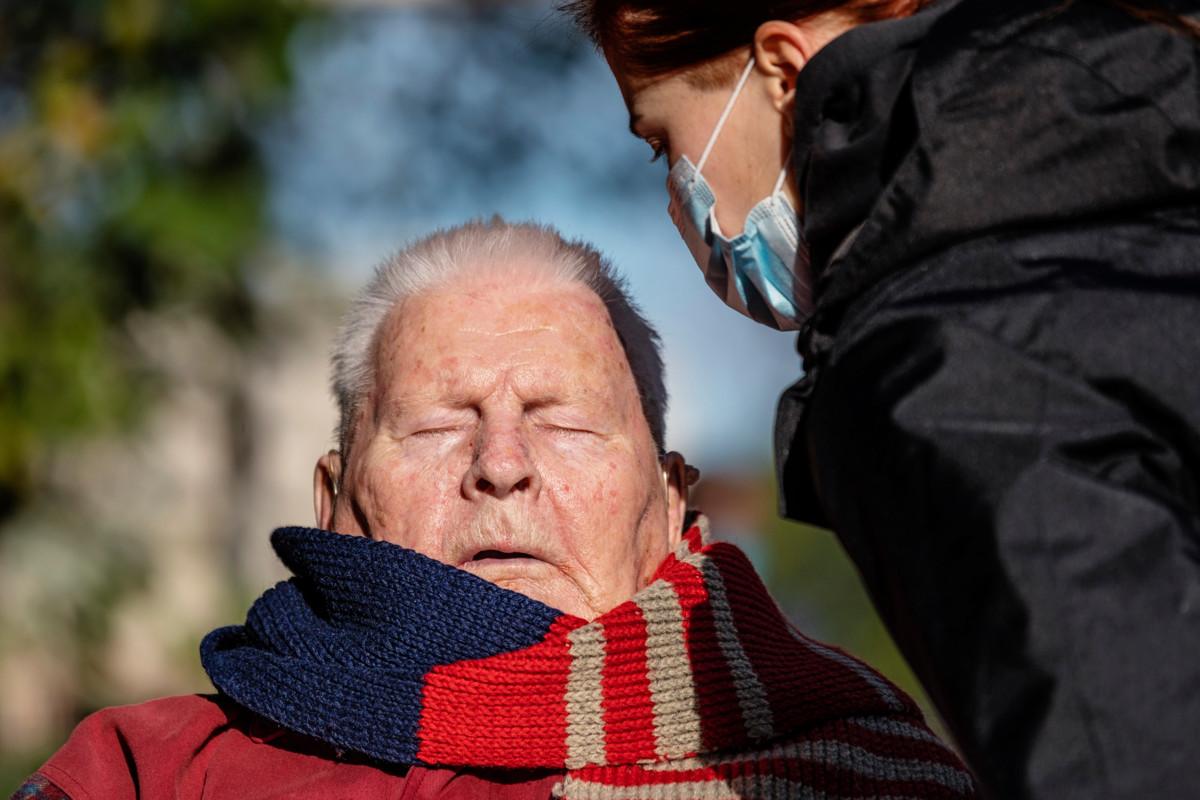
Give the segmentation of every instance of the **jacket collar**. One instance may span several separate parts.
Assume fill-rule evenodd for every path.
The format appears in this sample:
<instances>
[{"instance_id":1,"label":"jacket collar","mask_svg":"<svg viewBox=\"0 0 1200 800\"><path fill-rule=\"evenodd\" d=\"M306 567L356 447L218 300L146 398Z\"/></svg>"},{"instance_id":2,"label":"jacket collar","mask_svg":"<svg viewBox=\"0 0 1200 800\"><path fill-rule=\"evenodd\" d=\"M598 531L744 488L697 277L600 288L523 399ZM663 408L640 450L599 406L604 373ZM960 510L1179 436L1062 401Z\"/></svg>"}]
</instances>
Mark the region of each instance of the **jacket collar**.
<instances>
[{"instance_id":1,"label":"jacket collar","mask_svg":"<svg viewBox=\"0 0 1200 800\"><path fill-rule=\"evenodd\" d=\"M1093 226L1168 209L1194 206L1200 193L1200 175L1191 156L1200 145L1195 39L1104 4L1047 3L1042 0L946 0L904 19L862 25L840 36L817 54L798 79L793 157L816 285L816 311L800 343L808 366L818 366L851 306L893 274L949 247L991 235ZM1132 54L1154 52L1151 61Z\"/></svg>"},{"instance_id":2,"label":"jacket collar","mask_svg":"<svg viewBox=\"0 0 1200 800\"><path fill-rule=\"evenodd\" d=\"M866 218L915 133L907 119L897 119L902 94L911 77L917 49L932 27L958 0L936 4L910 17L861 25L846 32L824 47L800 73L795 92L793 159L797 171L805 234L810 245L814 275L819 279L838 253L844 252L858 227Z\"/></svg>"}]
</instances>

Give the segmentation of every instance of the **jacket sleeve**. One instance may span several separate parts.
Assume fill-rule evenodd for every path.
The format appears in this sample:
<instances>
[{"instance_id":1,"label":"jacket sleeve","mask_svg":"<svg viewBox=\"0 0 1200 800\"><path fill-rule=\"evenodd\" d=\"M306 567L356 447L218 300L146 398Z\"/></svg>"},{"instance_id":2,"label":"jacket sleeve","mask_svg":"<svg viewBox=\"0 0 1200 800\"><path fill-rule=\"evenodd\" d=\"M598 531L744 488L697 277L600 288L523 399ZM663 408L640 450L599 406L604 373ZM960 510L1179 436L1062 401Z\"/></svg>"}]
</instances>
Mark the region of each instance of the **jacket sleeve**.
<instances>
[{"instance_id":1,"label":"jacket sleeve","mask_svg":"<svg viewBox=\"0 0 1200 800\"><path fill-rule=\"evenodd\" d=\"M137 764L129 751L120 723L110 709L87 716L75 729L67 741L35 774L73 800L134 800L138 797L137 780Z\"/></svg>"},{"instance_id":2,"label":"jacket sleeve","mask_svg":"<svg viewBox=\"0 0 1200 800\"><path fill-rule=\"evenodd\" d=\"M31 794L32 798L57 797L51 793L55 788L71 800L133 800L144 797L174 796L178 787L197 780L197 756L204 744L228 724L228 716L220 705L202 695L165 698L136 705L109 708L93 713L80 722L66 742L38 771L26 785L44 794Z\"/></svg>"},{"instance_id":3,"label":"jacket sleeve","mask_svg":"<svg viewBox=\"0 0 1200 800\"><path fill-rule=\"evenodd\" d=\"M36 773L28 779L15 791L9 800L71 800L70 796L41 773Z\"/></svg>"}]
</instances>

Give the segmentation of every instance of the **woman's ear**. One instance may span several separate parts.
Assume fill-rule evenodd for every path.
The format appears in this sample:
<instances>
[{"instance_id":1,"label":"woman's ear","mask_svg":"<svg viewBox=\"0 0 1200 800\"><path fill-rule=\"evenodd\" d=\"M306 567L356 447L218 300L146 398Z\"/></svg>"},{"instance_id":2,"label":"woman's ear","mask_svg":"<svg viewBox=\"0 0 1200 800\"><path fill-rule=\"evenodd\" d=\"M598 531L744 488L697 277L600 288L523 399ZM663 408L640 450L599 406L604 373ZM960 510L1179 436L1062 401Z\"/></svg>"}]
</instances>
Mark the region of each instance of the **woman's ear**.
<instances>
[{"instance_id":1,"label":"woman's ear","mask_svg":"<svg viewBox=\"0 0 1200 800\"><path fill-rule=\"evenodd\" d=\"M824 14L794 23L781 20L770 20L759 26L755 33L753 47L757 70L770 79L769 88L770 98L779 112L789 111L794 100L797 76L821 48L851 27L851 23L842 18Z\"/></svg>"},{"instance_id":2,"label":"woman's ear","mask_svg":"<svg viewBox=\"0 0 1200 800\"><path fill-rule=\"evenodd\" d=\"M661 462L667 506L668 526L672 550L682 539L683 527L687 512L688 494L688 487L698 479L698 471L686 463L682 455L673 451L663 456Z\"/></svg>"},{"instance_id":3,"label":"woman's ear","mask_svg":"<svg viewBox=\"0 0 1200 800\"><path fill-rule=\"evenodd\" d=\"M339 483L342 471L341 454L335 450L331 450L318 459L314 472L313 502L317 527L326 530L333 530L334 515L339 489Z\"/></svg>"},{"instance_id":4,"label":"woman's ear","mask_svg":"<svg viewBox=\"0 0 1200 800\"><path fill-rule=\"evenodd\" d=\"M808 60L808 54L811 49L806 32L799 25L779 20L771 20L760 25L755 33L753 45L756 69L769 79L767 91L774 107L781 112L790 108L793 101L797 76Z\"/></svg>"}]
</instances>

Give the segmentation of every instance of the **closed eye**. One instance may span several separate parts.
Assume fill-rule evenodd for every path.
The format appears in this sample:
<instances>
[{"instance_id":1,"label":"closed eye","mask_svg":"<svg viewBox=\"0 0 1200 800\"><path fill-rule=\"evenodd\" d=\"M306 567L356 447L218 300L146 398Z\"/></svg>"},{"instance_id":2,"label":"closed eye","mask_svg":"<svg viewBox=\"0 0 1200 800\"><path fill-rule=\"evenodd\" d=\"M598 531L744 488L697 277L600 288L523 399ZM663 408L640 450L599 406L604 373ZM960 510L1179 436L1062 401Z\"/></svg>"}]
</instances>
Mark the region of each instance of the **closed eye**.
<instances>
[{"instance_id":1,"label":"closed eye","mask_svg":"<svg viewBox=\"0 0 1200 800\"><path fill-rule=\"evenodd\" d=\"M572 435L594 435L596 432L589 429L560 425L541 423L538 428L545 431L553 433Z\"/></svg>"},{"instance_id":2,"label":"closed eye","mask_svg":"<svg viewBox=\"0 0 1200 800\"><path fill-rule=\"evenodd\" d=\"M408 435L412 436L418 436L422 437L443 435L460 432L464 429L460 426L448 426L442 427L427 428L414 431Z\"/></svg>"}]
</instances>

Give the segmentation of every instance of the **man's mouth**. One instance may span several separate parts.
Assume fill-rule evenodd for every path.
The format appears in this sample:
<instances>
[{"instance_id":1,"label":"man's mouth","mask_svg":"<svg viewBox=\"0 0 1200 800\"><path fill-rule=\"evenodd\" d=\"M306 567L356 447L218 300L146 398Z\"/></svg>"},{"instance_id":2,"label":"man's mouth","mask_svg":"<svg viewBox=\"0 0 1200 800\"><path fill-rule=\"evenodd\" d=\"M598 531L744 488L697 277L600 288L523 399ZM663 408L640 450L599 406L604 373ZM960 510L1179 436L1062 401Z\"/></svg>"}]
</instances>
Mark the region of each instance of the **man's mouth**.
<instances>
[{"instance_id":1,"label":"man's mouth","mask_svg":"<svg viewBox=\"0 0 1200 800\"><path fill-rule=\"evenodd\" d=\"M529 553L517 551L511 552L489 549L479 551L469 561L474 562L495 559L509 560L514 559L535 559L536 557Z\"/></svg>"},{"instance_id":2,"label":"man's mouth","mask_svg":"<svg viewBox=\"0 0 1200 800\"><path fill-rule=\"evenodd\" d=\"M545 560L537 555L526 551L490 549L484 549L476 552L466 561L459 565L459 568L494 582L508 578L544 576L544 571L550 566Z\"/></svg>"}]
</instances>

